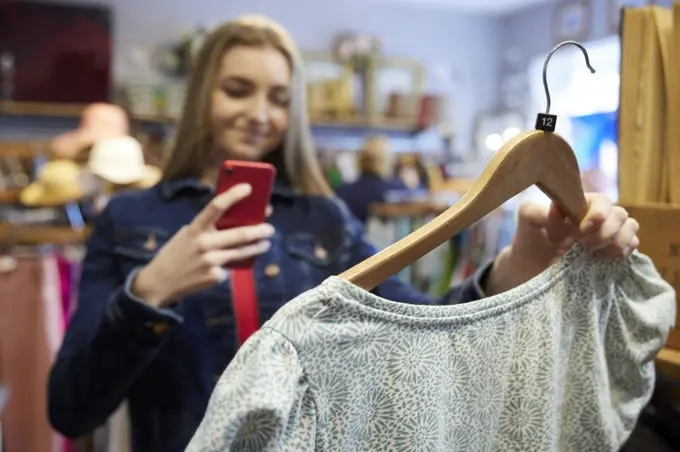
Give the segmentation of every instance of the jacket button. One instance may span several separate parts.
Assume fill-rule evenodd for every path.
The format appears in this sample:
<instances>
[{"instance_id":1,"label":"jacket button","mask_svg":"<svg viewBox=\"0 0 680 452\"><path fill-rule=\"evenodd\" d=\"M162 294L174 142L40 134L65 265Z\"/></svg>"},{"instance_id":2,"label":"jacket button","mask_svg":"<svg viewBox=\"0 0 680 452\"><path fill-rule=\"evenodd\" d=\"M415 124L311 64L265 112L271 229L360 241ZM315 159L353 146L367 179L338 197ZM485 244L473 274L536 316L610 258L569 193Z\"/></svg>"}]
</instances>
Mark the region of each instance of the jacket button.
<instances>
[{"instance_id":1,"label":"jacket button","mask_svg":"<svg viewBox=\"0 0 680 452\"><path fill-rule=\"evenodd\" d=\"M154 234L150 234L147 239L142 246L143 246L144 249L148 251L152 251L156 250L157 246L157 243L156 238Z\"/></svg>"},{"instance_id":2,"label":"jacket button","mask_svg":"<svg viewBox=\"0 0 680 452\"><path fill-rule=\"evenodd\" d=\"M317 259L322 260L326 260L328 257L328 253L325 248L318 244L317 244L314 251L314 255Z\"/></svg>"},{"instance_id":3,"label":"jacket button","mask_svg":"<svg viewBox=\"0 0 680 452\"><path fill-rule=\"evenodd\" d=\"M167 332L169 328L169 324L167 322L163 321L159 321L157 322L153 322L149 325L154 333L157 335L162 335Z\"/></svg>"},{"instance_id":4,"label":"jacket button","mask_svg":"<svg viewBox=\"0 0 680 452\"><path fill-rule=\"evenodd\" d=\"M280 267L276 264L268 264L264 269L264 274L269 278L274 278L280 274Z\"/></svg>"}]
</instances>

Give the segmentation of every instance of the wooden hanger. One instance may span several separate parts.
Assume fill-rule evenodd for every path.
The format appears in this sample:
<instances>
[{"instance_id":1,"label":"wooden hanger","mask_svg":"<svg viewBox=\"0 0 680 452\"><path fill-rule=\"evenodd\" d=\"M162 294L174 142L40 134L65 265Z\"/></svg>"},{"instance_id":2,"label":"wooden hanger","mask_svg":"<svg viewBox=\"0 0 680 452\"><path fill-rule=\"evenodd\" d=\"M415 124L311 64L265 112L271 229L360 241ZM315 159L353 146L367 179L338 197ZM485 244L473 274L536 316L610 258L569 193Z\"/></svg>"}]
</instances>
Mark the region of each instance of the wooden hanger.
<instances>
[{"instance_id":1,"label":"wooden hanger","mask_svg":"<svg viewBox=\"0 0 680 452\"><path fill-rule=\"evenodd\" d=\"M543 69L543 82L546 94L547 105L545 114L541 113L537 116L536 130L522 133L507 142L494 156L472 188L454 205L433 220L404 238L344 272L340 277L366 290L371 290L387 279L499 207L504 203L531 186L536 185L553 200L566 216L576 224L580 223L587 211L587 204L582 187L580 171L573 150L566 141L554 132L557 118L549 113L551 100L547 84L547 65L553 53L564 45L576 45L583 52L588 68L593 72L586 49L575 41L567 41L556 46L547 57Z\"/></svg>"}]
</instances>

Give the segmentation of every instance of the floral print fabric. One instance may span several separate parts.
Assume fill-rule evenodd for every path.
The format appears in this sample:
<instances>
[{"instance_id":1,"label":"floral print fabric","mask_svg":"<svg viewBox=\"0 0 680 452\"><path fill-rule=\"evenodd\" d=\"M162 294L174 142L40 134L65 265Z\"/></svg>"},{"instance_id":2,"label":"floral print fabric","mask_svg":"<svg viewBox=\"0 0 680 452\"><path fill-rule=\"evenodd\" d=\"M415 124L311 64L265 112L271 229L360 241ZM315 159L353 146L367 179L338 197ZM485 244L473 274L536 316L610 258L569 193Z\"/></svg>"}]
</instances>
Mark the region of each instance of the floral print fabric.
<instances>
[{"instance_id":1,"label":"floral print fabric","mask_svg":"<svg viewBox=\"0 0 680 452\"><path fill-rule=\"evenodd\" d=\"M335 276L291 301L244 344L217 384L204 419L187 449L192 452L254 451L524 451L616 451L623 444L652 393L654 378L653 361L675 320L675 294L645 255L635 253L625 260L606 262L596 261L578 244L541 275L508 292L466 304L443 306L406 305L382 299Z\"/></svg>"}]
</instances>

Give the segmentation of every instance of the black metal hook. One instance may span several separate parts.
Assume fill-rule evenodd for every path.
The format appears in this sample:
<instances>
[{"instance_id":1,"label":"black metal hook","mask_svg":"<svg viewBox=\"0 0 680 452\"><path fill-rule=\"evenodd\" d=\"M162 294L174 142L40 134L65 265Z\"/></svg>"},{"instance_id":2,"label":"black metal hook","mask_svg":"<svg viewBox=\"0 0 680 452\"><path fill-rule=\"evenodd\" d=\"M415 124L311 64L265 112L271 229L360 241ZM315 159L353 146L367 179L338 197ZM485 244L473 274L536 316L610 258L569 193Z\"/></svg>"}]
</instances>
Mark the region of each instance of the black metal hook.
<instances>
[{"instance_id":1,"label":"black metal hook","mask_svg":"<svg viewBox=\"0 0 680 452\"><path fill-rule=\"evenodd\" d=\"M553 48L546 58L544 63L542 75L546 99L546 108L545 113L546 115L550 114L551 104L551 98L548 85L547 78L547 70L548 64L553 54L559 49L564 46L569 45L573 45L579 48L582 52L585 58L586 65L591 72L592 73L596 73L595 69L591 66L588 53L584 46L579 43L575 41L564 41Z\"/></svg>"}]
</instances>

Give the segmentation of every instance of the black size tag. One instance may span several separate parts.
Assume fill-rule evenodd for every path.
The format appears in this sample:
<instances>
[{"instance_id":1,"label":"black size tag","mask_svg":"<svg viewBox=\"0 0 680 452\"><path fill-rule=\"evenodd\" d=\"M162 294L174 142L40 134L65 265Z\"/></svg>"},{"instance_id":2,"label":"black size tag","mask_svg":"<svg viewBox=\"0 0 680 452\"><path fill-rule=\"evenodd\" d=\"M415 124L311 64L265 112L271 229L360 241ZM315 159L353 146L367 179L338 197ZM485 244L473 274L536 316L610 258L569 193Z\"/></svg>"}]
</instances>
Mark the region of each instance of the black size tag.
<instances>
[{"instance_id":1,"label":"black size tag","mask_svg":"<svg viewBox=\"0 0 680 452\"><path fill-rule=\"evenodd\" d=\"M540 130L547 132L554 132L556 127L557 116L549 114L539 113L537 117L535 125L535 129Z\"/></svg>"}]
</instances>

